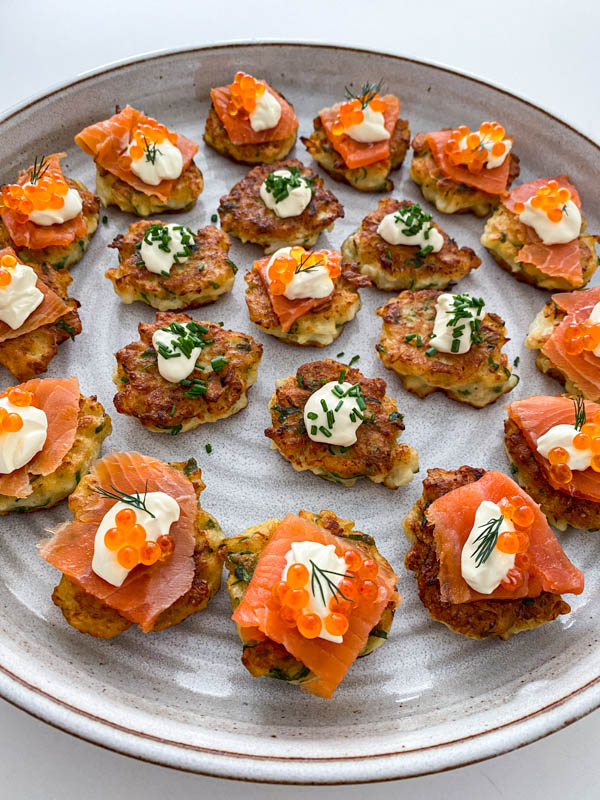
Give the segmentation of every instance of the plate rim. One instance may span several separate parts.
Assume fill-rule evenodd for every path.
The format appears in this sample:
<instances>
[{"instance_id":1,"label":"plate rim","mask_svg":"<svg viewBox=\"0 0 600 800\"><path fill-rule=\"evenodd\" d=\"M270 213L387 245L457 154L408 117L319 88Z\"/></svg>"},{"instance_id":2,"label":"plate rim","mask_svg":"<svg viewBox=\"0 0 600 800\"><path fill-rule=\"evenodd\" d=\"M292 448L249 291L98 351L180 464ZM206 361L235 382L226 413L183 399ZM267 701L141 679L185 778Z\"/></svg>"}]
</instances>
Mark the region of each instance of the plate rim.
<instances>
[{"instance_id":1,"label":"plate rim","mask_svg":"<svg viewBox=\"0 0 600 800\"><path fill-rule=\"evenodd\" d=\"M78 708L30 683L0 664L0 697L36 719L77 738L116 753L160 766L206 776L256 783L299 785L338 785L378 783L433 774L474 764L509 752L540 740L600 708L600 675L556 700L526 715L486 730L457 739L417 748L377 754L318 758L273 756L238 753L188 744L158 737L122 726ZM133 65L187 54L191 55L236 48L294 46L380 56L433 69L468 80L517 100L558 123L600 152L600 142L583 132L573 123L527 97L477 75L437 61L410 57L394 52L351 45L298 39L289 40L268 39L224 40L212 44L158 49L109 62L78 74L75 78L58 82L0 110L0 126L28 109L66 90ZM343 774L343 767L386 761L388 774L377 777ZM427 754L445 748L447 753L436 765L413 767L402 757L417 753ZM283 773L289 763L317 766L305 779L287 779ZM276 770L258 769L256 775L249 776L230 763L278 766ZM510 743L493 742L506 727L515 730ZM465 743L479 741L479 747L472 757L464 749ZM195 757L191 761L182 755L191 753Z\"/></svg>"}]
</instances>

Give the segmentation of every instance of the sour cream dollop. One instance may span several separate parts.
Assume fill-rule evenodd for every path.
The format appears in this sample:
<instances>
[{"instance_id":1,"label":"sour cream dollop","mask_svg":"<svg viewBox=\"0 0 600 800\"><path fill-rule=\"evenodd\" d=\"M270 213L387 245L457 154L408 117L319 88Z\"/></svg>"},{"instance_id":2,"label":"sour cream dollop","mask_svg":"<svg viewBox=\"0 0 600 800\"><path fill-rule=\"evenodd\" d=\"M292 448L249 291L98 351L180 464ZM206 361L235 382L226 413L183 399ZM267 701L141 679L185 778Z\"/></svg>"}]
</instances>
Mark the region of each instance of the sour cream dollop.
<instances>
[{"instance_id":1,"label":"sour cream dollop","mask_svg":"<svg viewBox=\"0 0 600 800\"><path fill-rule=\"evenodd\" d=\"M58 209L52 209L36 210L28 215L28 220L37 225L44 226L50 226L56 224L61 224L76 217L81 213L83 206L81 196L77 190L69 188L67 193L63 198L63 206ZM28 183L24 184L26 186L32 184Z\"/></svg>"},{"instance_id":2,"label":"sour cream dollop","mask_svg":"<svg viewBox=\"0 0 600 800\"><path fill-rule=\"evenodd\" d=\"M131 171L147 185L156 186L166 179L172 180L180 177L183 169L183 159L181 151L166 138L162 142L154 144L150 143L150 150L145 149L140 159L131 159ZM127 154L131 157L130 150L133 146L138 146L133 139L127 150Z\"/></svg>"},{"instance_id":3,"label":"sour cream dollop","mask_svg":"<svg viewBox=\"0 0 600 800\"><path fill-rule=\"evenodd\" d=\"M17 261L15 267L9 269L11 276L11 282L5 287L0 290L0 320L14 330L18 329L38 306L42 303L44 295L37 287L37 275L32 268Z\"/></svg>"},{"instance_id":4,"label":"sour cream dollop","mask_svg":"<svg viewBox=\"0 0 600 800\"><path fill-rule=\"evenodd\" d=\"M174 263L186 263L191 255L191 248L195 243L194 233L191 229L177 224L160 225L156 224L148 228L141 243L140 256L147 270L156 274L169 273Z\"/></svg>"},{"instance_id":5,"label":"sour cream dollop","mask_svg":"<svg viewBox=\"0 0 600 800\"><path fill-rule=\"evenodd\" d=\"M281 105L277 99L266 89L262 95L257 100L255 110L249 115L250 127L256 132L269 129L274 127L278 124L281 117L282 111Z\"/></svg>"},{"instance_id":6,"label":"sour cream dollop","mask_svg":"<svg viewBox=\"0 0 600 800\"><path fill-rule=\"evenodd\" d=\"M259 190L261 199L270 210L274 211L277 216L281 218L287 218L300 215L310 203L312 196L312 188L305 178L299 177L299 185L292 187L288 186L288 195L277 202L274 195L268 188L268 178L262 183ZM276 176L283 178L292 178L292 174L289 169L279 169L270 174Z\"/></svg>"},{"instance_id":7,"label":"sour cream dollop","mask_svg":"<svg viewBox=\"0 0 600 800\"><path fill-rule=\"evenodd\" d=\"M582 450L576 449L573 445L573 439L579 432L574 425L566 424L560 424L550 428L547 432L538 438L536 444L536 450L547 460L550 450L556 447L562 447L568 452L569 456L568 466L572 470L582 471L590 467L593 454L590 449Z\"/></svg>"},{"instance_id":8,"label":"sour cream dollop","mask_svg":"<svg viewBox=\"0 0 600 800\"><path fill-rule=\"evenodd\" d=\"M154 332L152 339L152 344L157 353L157 365L159 373L164 379L172 383L178 383L188 377L194 370L199 356L202 351L202 347L193 347L188 358L175 344L180 335L160 328ZM161 344L169 351L170 357L162 356L160 350Z\"/></svg>"},{"instance_id":9,"label":"sour cream dollop","mask_svg":"<svg viewBox=\"0 0 600 800\"><path fill-rule=\"evenodd\" d=\"M363 110L363 120L359 124L353 125L346 129L344 133L355 141L366 143L384 141L390 138L390 132L385 128L384 121L384 114L381 112L374 112L368 104Z\"/></svg>"},{"instance_id":10,"label":"sour cream dollop","mask_svg":"<svg viewBox=\"0 0 600 800\"><path fill-rule=\"evenodd\" d=\"M327 297L334 291L335 285L325 264L318 264L309 268L298 271L287 285L284 294L286 298L291 300L308 298L319 299ZM292 247L284 247L275 252L267 264L267 276L269 267L273 264L276 258L289 255Z\"/></svg>"},{"instance_id":11,"label":"sour cream dollop","mask_svg":"<svg viewBox=\"0 0 600 800\"><path fill-rule=\"evenodd\" d=\"M463 547L461 555L461 573L463 578L472 589L483 594L491 594L500 584L514 566L515 555L504 553L496 546L485 562L476 567L475 552L480 542L475 542L490 521L503 515L497 504L484 499L477 509L472 529ZM514 527L509 520L503 519L498 532L514 531Z\"/></svg>"},{"instance_id":12,"label":"sour cream dollop","mask_svg":"<svg viewBox=\"0 0 600 800\"><path fill-rule=\"evenodd\" d=\"M96 532L94 543L94 551L92 561L92 570L100 577L112 585L120 587L131 570L123 567L118 563L117 553L108 549L104 542L104 537L107 531L116 525L116 516L122 509L132 509L131 505L119 501L114 504L104 516ZM164 492L152 492L142 496L149 513L142 509L135 509L136 522L146 528L146 541L156 541L158 537L164 534L168 534L171 526L180 516L180 507L176 500Z\"/></svg>"},{"instance_id":13,"label":"sour cream dollop","mask_svg":"<svg viewBox=\"0 0 600 800\"><path fill-rule=\"evenodd\" d=\"M347 382L332 381L325 384L308 398L304 408L304 422L308 436L312 441L347 447L353 445L357 439L356 432L363 421L363 411L359 407L364 401L360 402L357 396L348 394L348 391L353 389L354 385Z\"/></svg>"},{"instance_id":14,"label":"sour cream dollop","mask_svg":"<svg viewBox=\"0 0 600 800\"><path fill-rule=\"evenodd\" d=\"M399 209L398 211L385 215L377 228L377 233L388 243L392 245L401 245L416 246L422 248L431 247L430 252L437 253L442 249L444 242L443 237L436 227L429 221L424 222L418 231L411 234L402 232L407 230L407 224L401 213L404 209Z\"/></svg>"},{"instance_id":15,"label":"sour cream dollop","mask_svg":"<svg viewBox=\"0 0 600 800\"><path fill-rule=\"evenodd\" d=\"M0 407L5 409L9 413L16 413L22 418L23 425L19 431L14 432L0 431L0 474L8 474L28 463L37 453L41 451L46 441L48 424L46 415L44 411L33 406L22 407L14 405L5 397L0 399Z\"/></svg>"},{"instance_id":16,"label":"sour cream dollop","mask_svg":"<svg viewBox=\"0 0 600 800\"><path fill-rule=\"evenodd\" d=\"M578 206L570 199L563 205L561 221L557 222L551 222L544 210L532 208L530 198L525 204L524 210L518 215L521 222L533 228L544 244L549 245L571 242L578 237L581 230L582 219Z\"/></svg>"},{"instance_id":17,"label":"sour cream dollop","mask_svg":"<svg viewBox=\"0 0 600 800\"><path fill-rule=\"evenodd\" d=\"M480 320L483 312L483 302L467 295L455 295L444 293L438 297L436 304L436 314L431 344L440 352L456 354L463 354L469 352L472 342L472 334L476 326L473 324ZM459 319L453 324L459 303L463 312L469 315Z\"/></svg>"}]
</instances>

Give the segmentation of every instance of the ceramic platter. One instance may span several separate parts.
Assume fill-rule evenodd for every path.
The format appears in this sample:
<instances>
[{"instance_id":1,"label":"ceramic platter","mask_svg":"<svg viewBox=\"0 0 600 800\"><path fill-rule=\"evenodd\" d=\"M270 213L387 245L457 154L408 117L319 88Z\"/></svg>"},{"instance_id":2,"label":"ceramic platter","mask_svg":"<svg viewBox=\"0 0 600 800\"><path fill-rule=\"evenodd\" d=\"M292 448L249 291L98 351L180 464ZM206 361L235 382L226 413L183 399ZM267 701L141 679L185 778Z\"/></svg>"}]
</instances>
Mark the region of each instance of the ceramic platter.
<instances>
[{"instance_id":1,"label":"ceramic platter","mask_svg":"<svg viewBox=\"0 0 600 800\"><path fill-rule=\"evenodd\" d=\"M63 345L48 374L79 377L84 394L96 394L112 416L114 431L104 449L134 449L169 460L197 457L207 486L202 505L216 516L228 536L287 511L332 509L375 537L381 550L400 574L399 591L405 596L386 646L354 665L332 701L322 701L280 681L252 678L242 665L227 594L223 589L204 612L161 634L144 635L132 629L111 641L95 640L70 628L50 599L59 574L36 555L35 542L69 514L64 503L52 511L3 518L0 545L0 693L8 700L49 723L105 747L152 762L216 776L271 782L334 783L385 780L442 770L496 755L542 737L600 705L600 537L572 530L559 537L570 559L585 572L586 592L571 599L573 613L539 629L503 641L471 641L430 620L402 563L407 547L400 521L421 492L421 478L427 468L469 465L507 470L502 443L503 401L478 411L435 394L424 401L406 393L375 356L380 325L374 311L390 296L375 289L362 290L363 310L327 350L289 347L253 328L246 315L243 274L261 251L235 241L230 255L240 268L233 293L193 314L251 334L264 344L264 354L247 409L231 418L176 437L147 432L135 421L117 414L112 404L114 351L137 338L137 322L153 320L153 311L143 304L121 305L104 273L117 256L105 246L133 220L111 208L81 263L73 271L71 294L82 302L83 335ZM0 123L0 182L9 180L37 154L66 150L68 173L94 187L94 165L72 142L83 126L111 115L116 104L137 106L201 144L196 160L205 175L205 190L194 210L174 218L195 228L208 224L220 198L247 170L207 148L201 140L211 86L227 83L238 68L265 78L294 102L302 134L308 135L316 110L340 97L345 83L381 78L400 99L412 132L498 118L514 136L522 167L520 180L566 172L579 188L591 232L600 230L596 199L599 146L546 112L502 90L442 68L389 55L328 46L251 43L157 54L103 69L21 106ZM421 472L409 486L393 492L364 480L350 490L295 470L270 448L262 430L270 423L267 405L276 379L293 373L300 364L344 351L346 360L358 353L363 374L384 377L406 420L404 439L420 451ZM497 267L478 242L483 223L469 214L440 219L449 234L476 250L484 262L459 288L484 297L488 307L506 319L511 361L519 354L521 382L510 398L557 392L558 384L540 375L523 343L529 322L546 301L547 293L517 282ZM325 179L345 206L345 217L319 243L336 249L379 199ZM394 197L423 201L405 166L394 177ZM311 163L300 142L291 155Z\"/></svg>"}]
</instances>

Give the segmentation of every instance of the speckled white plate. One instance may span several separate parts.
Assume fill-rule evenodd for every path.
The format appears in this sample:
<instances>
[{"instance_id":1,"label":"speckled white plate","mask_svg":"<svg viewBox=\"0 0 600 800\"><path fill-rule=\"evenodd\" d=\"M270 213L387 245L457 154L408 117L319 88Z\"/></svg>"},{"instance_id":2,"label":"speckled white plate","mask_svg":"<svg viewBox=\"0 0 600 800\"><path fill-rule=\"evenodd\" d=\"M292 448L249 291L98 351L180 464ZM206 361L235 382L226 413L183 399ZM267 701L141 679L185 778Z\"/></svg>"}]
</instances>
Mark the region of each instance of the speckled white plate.
<instances>
[{"instance_id":1,"label":"speckled white plate","mask_svg":"<svg viewBox=\"0 0 600 800\"><path fill-rule=\"evenodd\" d=\"M502 443L503 402L478 411L437 396L422 401L404 392L374 354L380 326L374 310L390 296L374 289L363 291L363 310L328 350L290 348L253 329L245 313L243 273L260 251L234 242L231 255L240 267L233 293L194 315L253 333L264 345L264 358L246 410L228 420L176 437L150 433L113 410L112 352L137 337L136 324L153 319L153 311L141 304L122 306L103 273L117 258L105 245L132 220L110 208L84 260L73 270L72 294L82 301L83 334L61 348L49 371L50 376L77 375L85 393L96 393L113 417L114 432L104 448L135 449L169 460L197 457L208 487L202 500L230 536L267 518L298 510L331 508L377 538L380 548L400 574L399 588L405 598L385 647L356 663L330 703L275 680L254 680L243 667L226 592L222 590L206 611L163 633L146 635L131 630L111 641L95 640L70 628L50 599L58 574L37 556L34 543L68 514L65 503L52 511L1 519L0 549L0 692L6 699L55 726L119 752L169 766L219 776L272 782L333 783L383 780L441 770L493 756L532 741L561 727L600 705L598 618L600 614L600 540L596 534L569 531L560 538L570 558L586 573L586 592L572 601L572 614L509 641L472 642L431 621L418 599L413 579L402 567L406 545L400 521L421 492L421 479L394 493L365 481L349 490L292 469L269 445L262 432L269 422L267 403L277 378L290 374L303 362L345 351L345 360L358 353L364 374L385 377L406 419L405 440L419 448L422 472L430 467L478 466L507 469ZM524 179L567 171L579 188L591 231L600 230L596 201L599 146L548 113L506 92L444 68L384 54L317 45L251 43L158 54L100 70L17 108L0 123L0 180L7 181L36 155L66 149L68 173L93 186L94 166L73 143L73 135L85 125L111 115L115 105L130 102L201 143L196 161L204 173L206 189L195 209L179 218L193 227L207 224L221 197L246 171L202 144L210 87L227 82L238 67L266 78L295 104L302 134L309 134L315 111L341 96L345 83L381 78L400 99L413 132L497 117L514 136ZM510 397L557 390L557 384L538 373L523 341L529 322L548 295L517 282L498 268L478 243L482 222L468 215L442 218L446 230L481 255L484 264L459 286L483 297L507 322L510 358L520 355L521 384ZM325 179L344 204L346 215L321 242L336 248L379 199ZM422 200L405 167L394 175L394 196ZM301 143L291 155L310 161Z\"/></svg>"}]
</instances>

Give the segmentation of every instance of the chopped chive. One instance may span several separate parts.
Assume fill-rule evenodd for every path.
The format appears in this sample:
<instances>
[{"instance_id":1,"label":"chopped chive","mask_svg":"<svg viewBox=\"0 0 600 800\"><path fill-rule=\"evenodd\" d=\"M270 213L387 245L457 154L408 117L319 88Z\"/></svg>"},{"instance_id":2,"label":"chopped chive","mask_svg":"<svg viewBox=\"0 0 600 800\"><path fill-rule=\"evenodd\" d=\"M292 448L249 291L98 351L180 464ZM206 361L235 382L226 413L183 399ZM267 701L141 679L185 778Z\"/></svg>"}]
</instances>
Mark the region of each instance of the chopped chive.
<instances>
[{"instance_id":1,"label":"chopped chive","mask_svg":"<svg viewBox=\"0 0 600 800\"><path fill-rule=\"evenodd\" d=\"M437 352L436 348L434 347L430 347L425 351L425 355L429 357L430 357L436 354Z\"/></svg>"},{"instance_id":2,"label":"chopped chive","mask_svg":"<svg viewBox=\"0 0 600 800\"><path fill-rule=\"evenodd\" d=\"M308 418L312 420L316 419L318 418L318 414L314 412L308 412L307 415Z\"/></svg>"},{"instance_id":3,"label":"chopped chive","mask_svg":"<svg viewBox=\"0 0 600 800\"><path fill-rule=\"evenodd\" d=\"M207 454L210 454L212 451L212 445L209 443L208 442L205 446L205 450Z\"/></svg>"},{"instance_id":4,"label":"chopped chive","mask_svg":"<svg viewBox=\"0 0 600 800\"><path fill-rule=\"evenodd\" d=\"M211 221L212 223L216 223L218 220L218 216L215 212L211 217Z\"/></svg>"},{"instance_id":5,"label":"chopped chive","mask_svg":"<svg viewBox=\"0 0 600 800\"><path fill-rule=\"evenodd\" d=\"M408 343L415 339L417 335L416 333L413 333L405 335L405 342Z\"/></svg>"},{"instance_id":6,"label":"chopped chive","mask_svg":"<svg viewBox=\"0 0 600 800\"><path fill-rule=\"evenodd\" d=\"M105 214L102 218L102 222L105 226L108 222L108 218Z\"/></svg>"},{"instance_id":7,"label":"chopped chive","mask_svg":"<svg viewBox=\"0 0 600 800\"><path fill-rule=\"evenodd\" d=\"M344 351L339 352L336 356L336 358L342 358L340 357L344 356Z\"/></svg>"},{"instance_id":8,"label":"chopped chive","mask_svg":"<svg viewBox=\"0 0 600 800\"><path fill-rule=\"evenodd\" d=\"M360 359L360 355L354 355L350 360L348 366L351 367Z\"/></svg>"},{"instance_id":9,"label":"chopped chive","mask_svg":"<svg viewBox=\"0 0 600 800\"><path fill-rule=\"evenodd\" d=\"M317 427L316 425L312 425L311 428L311 435L313 435L313 436L317 434Z\"/></svg>"},{"instance_id":10,"label":"chopped chive","mask_svg":"<svg viewBox=\"0 0 600 800\"><path fill-rule=\"evenodd\" d=\"M302 375L298 374L297 377L297 385L300 387L302 387L303 383L303 379Z\"/></svg>"},{"instance_id":11,"label":"chopped chive","mask_svg":"<svg viewBox=\"0 0 600 800\"><path fill-rule=\"evenodd\" d=\"M344 381L346 374L346 370L341 370L338 380L338 383L342 384Z\"/></svg>"},{"instance_id":12,"label":"chopped chive","mask_svg":"<svg viewBox=\"0 0 600 800\"><path fill-rule=\"evenodd\" d=\"M332 435L330 431L326 428L324 426L320 426L319 429L320 432L328 438L330 438Z\"/></svg>"},{"instance_id":13,"label":"chopped chive","mask_svg":"<svg viewBox=\"0 0 600 800\"><path fill-rule=\"evenodd\" d=\"M223 356L219 356L211 360L211 365L212 369L216 372L222 370L228 363L227 358L226 360Z\"/></svg>"}]
</instances>

